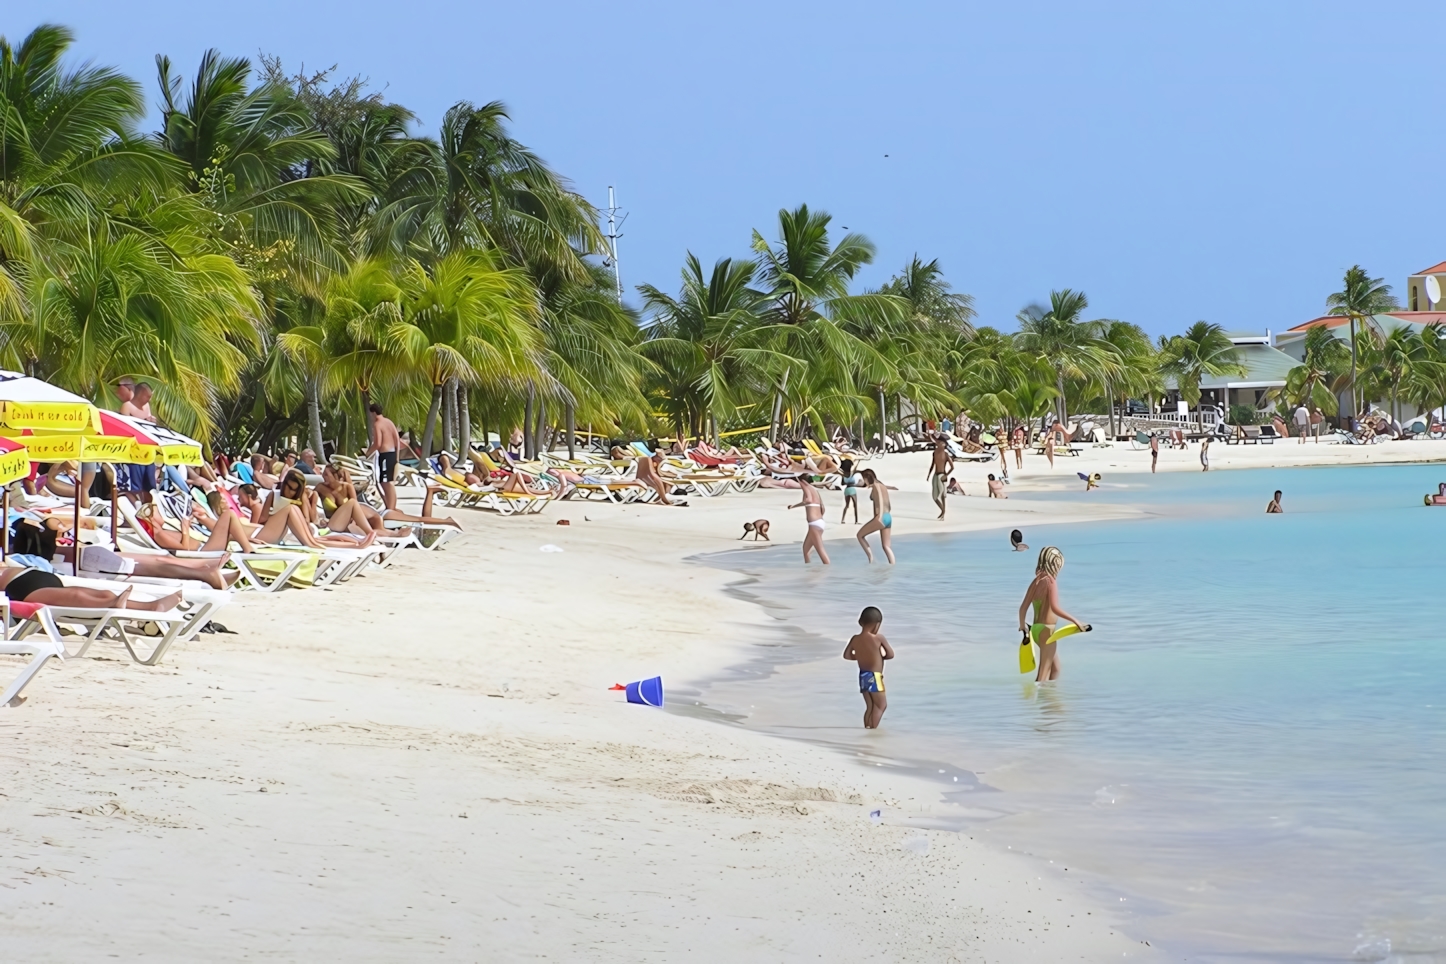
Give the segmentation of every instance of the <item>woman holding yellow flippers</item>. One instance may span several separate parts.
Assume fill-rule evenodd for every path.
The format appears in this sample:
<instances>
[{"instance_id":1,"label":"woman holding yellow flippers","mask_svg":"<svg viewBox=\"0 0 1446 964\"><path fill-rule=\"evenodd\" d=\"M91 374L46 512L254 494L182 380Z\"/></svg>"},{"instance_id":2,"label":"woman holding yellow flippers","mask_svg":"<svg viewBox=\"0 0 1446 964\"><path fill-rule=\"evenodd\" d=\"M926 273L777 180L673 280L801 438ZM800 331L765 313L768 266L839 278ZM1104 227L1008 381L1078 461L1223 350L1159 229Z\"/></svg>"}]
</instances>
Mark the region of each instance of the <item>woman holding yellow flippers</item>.
<instances>
[{"instance_id":1,"label":"woman holding yellow flippers","mask_svg":"<svg viewBox=\"0 0 1446 964\"><path fill-rule=\"evenodd\" d=\"M1021 632L1026 634L1021 654L1021 672L1028 672L1024 652L1031 640L1040 647L1036 682L1058 679L1060 673L1057 655L1057 643L1060 637L1091 629L1063 610L1059 604L1056 578L1064 563L1062 552L1056 547L1048 546L1041 550L1038 559L1035 577L1028 589L1019 609L1019 624ZM1026 627L1026 612L1032 603L1034 607L1034 621ZM1056 624L1061 616L1071 624L1056 630Z\"/></svg>"}]
</instances>

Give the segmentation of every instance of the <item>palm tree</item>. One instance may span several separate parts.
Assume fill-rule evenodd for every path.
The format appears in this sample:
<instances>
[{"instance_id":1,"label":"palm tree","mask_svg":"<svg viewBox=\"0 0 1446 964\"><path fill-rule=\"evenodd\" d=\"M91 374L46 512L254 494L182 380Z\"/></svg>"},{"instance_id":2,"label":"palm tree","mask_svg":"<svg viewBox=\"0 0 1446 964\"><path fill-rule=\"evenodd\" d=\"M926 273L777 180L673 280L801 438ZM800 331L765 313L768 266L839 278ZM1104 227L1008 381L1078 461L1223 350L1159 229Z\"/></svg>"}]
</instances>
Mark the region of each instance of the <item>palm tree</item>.
<instances>
[{"instance_id":1,"label":"palm tree","mask_svg":"<svg viewBox=\"0 0 1446 964\"><path fill-rule=\"evenodd\" d=\"M1161 363L1159 370L1162 375L1173 377L1182 396L1189 404L1198 408L1201 395L1200 382L1206 375L1244 374L1245 368L1238 362L1238 351L1220 325L1198 320L1184 334L1162 338L1160 349ZM1203 416L1199 422L1203 430Z\"/></svg>"},{"instance_id":2,"label":"palm tree","mask_svg":"<svg viewBox=\"0 0 1446 964\"><path fill-rule=\"evenodd\" d=\"M776 355L803 359L805 364L827 367L838 381L855 371L878 388L881 424L885 421L884 390L892 379L891 367L858 333L876 332L906 318L907 302L896 295L883 293L853 295L847 290L856 273L873 260L875 248L862 234L849 233L834 247L827 236L831 216L821 211L811 212L805 203L792 211L779 210L779 243L772 245L755 229L751 247L760 260L758 277L767 295L761 311ZM786 363L777 376L770 430L775 437L791 373L798 366Z\"/></svg>"},{"instance_id":3,"label":"palm tree","mask_svg":"<svg viewBox=\"0 0 1446 964\"><path fill-rule=\"evenodd\" d=\"M764 346L760 331L764 295L751 287L758 265L750 260L719 259L706 277L697 257L689 251L682 272L682 289L676 298L650 285L638 286L650 317L641 351L658 366L655 388L662 395L681 434L688 434L684 426L703 427L697 424L706 417L709 437L716 443L719 424L727 424L737 411L743 389L761 389L767 384L758 374L800 362Z\"/></svg>"},{"instance_id":4,"label":"palm tree","mask_svg":"<svg viewBox=\"0 0 1446 964\"><path fill-rule=\"evenodd\" d=\"M1349 369L1350 356L1347 347L1325 326L1316 326L1307 330L1304 343L1302 363L1287 372L1286 397L1287 402L1317 407L1332 415L1338 414L1338 395L1348 387L1345 382Z\"/></svg>"},{"instance_id":5,"label":"palm tree","mask_svg":"<svg viewBox=\"0 0 1446 964\"><path fill-rule=\"evenodd\" d=\"M1100 340L1112 350L1119 362L1105 371L1102 381L1109 408L1109 429L1112 438L1116 435L1115 402L1152 393L1161 387L1155 349L1148 335L1137 325L1128 322L1104 319L1094 323Z\"/></svg>"},{"instance_id":6,"label":"palm tree","mask_svg":"<svg viewBox=\"0 0 1446 964\"><path fill-rule=\"evenodd\" d=\"M1082 319L1088 303L1085 293L1065 289L1051 292L1050 306L1047 310L1032 305L1019 313L1020 330L1014 339L1020 351L1035 355L1047 362L1054 373L1057 393L1057 413L1061 423L1067 425L1066 380L1102 377L1116 369L1119 363L1112 347L1099 337L1098 326Z\"/></svg>"},{"instance_id":7,"label":"palm tree","mask_svg":"<svg viewBox=\"0 0 1446 964\"><path fill-rule=\"evenodd\" d=\"M429 269L414 260L400 275L403 317L388 333L388 338L431 392L421 454L428 457L443 397L443 386L453 379L464 385L505 383L517 387L540 376L539 357L542 348L535 290L522 270L498 267L499 258L486 252L460 251L447 255Z\"/></svg>"},{"instance_id":8,"label":"palm tree","mask_svg":"<svg viewBox=\"0 0 1446 964\"><path fill-rule=\"evenodd\" d=\"M1382 279L1370 277L1360 265L1354 265L1345 273L1343 290L1329 295L1326 302L1329 314L1349 317L1351 356L1351 417L1359 413L1359 400L1357 396L1357 361L1356 328L1359 323L1364 331L1368 326L1374 330L1374 316L1398 309L1399 305L1394 297L1390 295L1390 286L1383 283Z\"/></svg>"}]
</instances>

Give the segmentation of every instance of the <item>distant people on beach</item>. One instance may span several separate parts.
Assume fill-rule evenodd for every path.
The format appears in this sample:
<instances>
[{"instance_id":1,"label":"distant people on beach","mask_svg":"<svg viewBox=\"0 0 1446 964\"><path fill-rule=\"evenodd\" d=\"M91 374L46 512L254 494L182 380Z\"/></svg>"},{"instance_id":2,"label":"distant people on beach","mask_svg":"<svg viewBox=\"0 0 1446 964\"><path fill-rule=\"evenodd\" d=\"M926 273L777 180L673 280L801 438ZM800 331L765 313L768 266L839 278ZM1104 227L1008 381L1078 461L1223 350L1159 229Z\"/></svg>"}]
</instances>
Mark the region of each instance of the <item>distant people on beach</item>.
<instances>
[{"instance_id":1,"label":"distant people on beach","mask_svg":"<svg viewBox=\"0 0 1446 964\"><path fill-rule=\"evenodd\" d=\"M1007 493L1004 490L1003 484L992 473L988 475L987 483L988 489L988 497L993 498L1008 499Z\"/></svg>"},{"instance_id":2,"label":"distant people on beach","mask_svg":"<svg viewBox=\"0 0 1446 964\"><path fill-rule=\"evenodd\" d=\"M1297 431L1299 444L1305 444L1311 421L1311 415L1309 411L1302 402L1295 410L1293 416Z\"/></svg>"},{"instance_id":3,"label":"distant people on beach","mask_svg":"<svg viewBox=\"0 0 1446 964\"><path fill-rule=\"evenodd\" d=\"M865 469L862 474L864 483L868 487L873 506L874 514L870 521L862 526L857 534L857 539L870 563L874 560L867 539L868 535L878 531L882 549L889 563L893 564L896 560L891 547L892 521L890 499L887 488L877 477L873 469Z\"/></svg>"},{"instance_id":4,"label":"distant people on beach","mask_svg":"<svg viewBox=\"0 0 1446 964\"><path fill-rule=\"evenodd\" d=\"M1055 441L1055 434L1052 432L1047 434L1044 443L1044 452L1048 460L1051 470L1054 466Z\"/></svg>"},{"instance_id":5,"label":"distant people on beach","mask_svg":"<svg viewBox=\"0 0 1446 964\"><path fill-rule=\"evenodd\" d=\"M1012 447L1015 454L1017 468L1022 468L1022 458L1023 452L1026 442L1026 433L1024 427L1020 426L1014 429L1011 438ZM1005 466L1005 475L1007 478L1007 460Z\"/></svg>"},{"instance_id":6,"label":"distant people on beach","mask_svg":"<svg viewBox=\"0 0 1446 964\"><path fill-rule=\"evenodd\" d=\"M854 470L855 462L851 459L845 458L841 464L843 492L843 509L840 520L840 525L846 522L849 508L852 507L854 514L854 523L858 524L858 487L861 483L861 478Z\"/></svg>"},{"instance_id":7,"label":"distant people on beach","mask_svg":"<svg viewBox=\"0 0 1446 964\"><path fill-rule=\"evenodd\" d=\"M887 706L883 673L885 660L893 659L895 654L886 638L879 632L883 616L878 608L870 606L864 609L859 618L860 632L851 637L843 651L842 658L857 663L859 674L859 689L865 704L863 723L865 728L873 729L878 727Z\"/></svg>"},{"instance_id":8,"label":"distant people on beach","mask_svg":"<svg viewBox=\"0 0 1446 964\"><path fill-rule=\"evenodd\" d=\"M1058 644L1047 641L1054 632L1058 619L1062 617L1077 626L1085 629L1085 624L1064 611L1059 601L1057 578L1064 564L1062 552L1056 547L1049 546L1042 549L1038 558L1035 577L1027 590L1018 612L1020 630L1040 647L1036 682L1056 680L1061 675L1057 652ZM1026 625L1026 612L1032 604L1034 608L1033 622Z\"/></svg>"},{"instance_id":9,"label":"distant people on beach","mask_svg":"<svg viewBox=\"0 0 1446 964\"><path fill-rule=\"evenodd\" d=\"M1158 435L1151 434L1150 438L1151 468L1151 473L1155 475L1160 448L1160 441Z\"/></svg>"},{"instance_id":10,"label":"distant people on beach","mask_svg":"<svg viewBox=\"0 0 1446 964\"><path fill-rule=\"evenodd\" d=\"M1282 494L1282 490L1276 490L1272 499L1267 505L1265 512L1268 514L1280 514L1284 512L1281 504Z\"/></svg>"},{"instance_id":11,"label":"distant people on beach","mask_svg":"<svg viewBox=\"0 0 1446 964\"><path fill-rule=\"evenodd\" d=\"M801 491L801 500L787 508L805 507L807 527L803 543L803 556L805 564L808 564L811 551L816 551L822 564L829 565L830 561L823 544L823 533L826 528L824 504L820 493L805 474L798 479Z\"/></svg>"},{"instance_id":12,"label":"distant people on beach","mask_svg":"<svg viewBox=\"0 0 1446 964\"><path fill-rule=\"evenodd\" d=\"M931 495L939 510L938 519L943 520L945 516L949 477L954 467L954 461L947 449L946 442L942 436L935 441L931 457L931 463L927 474L931 482Z\"/></svg>"},{"instance_id":13,"label":"distant people on beach","mask_svg":"<svg viewBox=\"0 0 1446 964\"><path fill-rule=\"evenodd\" d=\"M1010 541L1013 551L1025 551L1029 549L1029 546L1023 542L1023 536L1021 530L1015 529L1010 532Z\"/></svg>"},{"instance_id":14,"label":"distant people on beach","mask_svg":"<svg viewBox=\"0 0 1446 964\"><path fill-rule=\"evenodd\" d=\"M956 477L951 477L947 489L947 494L952 495L965 496L966 494L963 487Z\"/></svg>"},{"instance_id":15,"label":"distant people on beach","mask_svg":"<svg viewBox=\"0 0 1446 964\"><path fill-rule=\"evenodd\" d=\"M1210 437L1206 436L1201 439L1200 455L1200 459L1202 466L1202 471L1209 472L1209 457L1208 452L1210 441Z\"/></svg>"}]
</instances>

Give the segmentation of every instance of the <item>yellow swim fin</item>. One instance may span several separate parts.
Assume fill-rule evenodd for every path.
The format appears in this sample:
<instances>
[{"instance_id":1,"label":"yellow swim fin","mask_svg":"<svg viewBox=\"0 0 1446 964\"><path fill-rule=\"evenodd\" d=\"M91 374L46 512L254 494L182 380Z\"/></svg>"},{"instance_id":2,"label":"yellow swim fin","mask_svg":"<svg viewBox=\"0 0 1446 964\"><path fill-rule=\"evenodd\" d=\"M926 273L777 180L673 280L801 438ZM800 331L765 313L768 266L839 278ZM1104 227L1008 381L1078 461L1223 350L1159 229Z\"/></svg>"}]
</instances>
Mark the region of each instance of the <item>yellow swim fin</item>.
<instances>
[{"instance_id":1,"label":"yellow swim fin","mask_svg":"<svg viewBox=\"0 0 1446 964\"><path fill-rule=\"evenodd\" d=\"M1019 662L1021 674L1032 672L1036 670L1036 664L1033 645L1027 631L1019 648Z\"/></svg>"},{"instance_id":2,"label":"yellow swim fin","mask_svg":"<svg viewBox=\"0 0 1446 964\"><path fill-rule=\"evenodd\" d=\"M1082 627L1075 624L1067 624L1056 629L1045 641L1046 644L1054 643L1063 638L1082 632L1091 632L1092 626L1088 624Z\"/></svg>"}]
</instances>

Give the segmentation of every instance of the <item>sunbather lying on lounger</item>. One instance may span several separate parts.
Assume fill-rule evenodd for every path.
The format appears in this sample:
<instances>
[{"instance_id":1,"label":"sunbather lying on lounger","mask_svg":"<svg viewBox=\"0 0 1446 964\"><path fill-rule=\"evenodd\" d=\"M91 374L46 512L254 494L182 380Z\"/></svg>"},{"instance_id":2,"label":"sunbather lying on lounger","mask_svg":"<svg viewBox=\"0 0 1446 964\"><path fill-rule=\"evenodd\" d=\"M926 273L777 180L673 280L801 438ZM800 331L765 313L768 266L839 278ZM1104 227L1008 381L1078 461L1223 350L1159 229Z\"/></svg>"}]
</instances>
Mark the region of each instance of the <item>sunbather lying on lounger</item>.
<instances>
[{"instance_id":1,"label":"sunbather lying on lounger","mask_svg":"<svg viewBox=\"0 0 1446 964\"><path fill-rule=\"evenodd\" d=\"M450 454L442 453L437 457L441 475L453 482L466 485L479 485L484 484L483 476L475 472L464 472L456 468Z\"/></svg>"},{"instance_id":2,"label":"sunbather lying on lounger","mask_svg":"<svg viewBox=\"0 0 1446 964\"><path fill-rule=\"evenodd\" d=\"M178 591L156 600L138 601L129 599L134 587L129 587L119 593L87 588L66 586L59 576L37 568L8 566L0 570L0 588L12 602L29 602L43 605L92 609L128 609L144 611L162 612L171 610L180 602L182 593Z\"/></svg>"},{"instance_id":3,"label":"sunbather lying on lounger","mask_svg":"<svg viewBox=\"0 0 1446 964\"><path fill-rule=\"evenodd\" d=\"M224 572L222 568L230 557L226 553L207 559L187 558L183 559L148 553L120 553L103 546L90 545L82 547L80 570L107 575L133 575L151 578L200 580L217 589L227 589L239 576L239 571Z\"/></svg>"},{"instance_id":4,"label":"sunbather lying on lounger","mask_svg":"<svg viewBox=\"0 0 1446 964\"><path fill-rule=\"evenodd\" d=\"M253 527L228 510L223 511L219 517L214 517L195 507L187 521L177 530L168 527L165 517L155 503L146 503L137 509L137 519L150 537L158 546L169 551L219 551L228 549L230 541L236 541L246 553L254 551L250 538ZM212 531L206 540L197 539L191 532L191 520Z\"/></svg>"}]
</instances>

